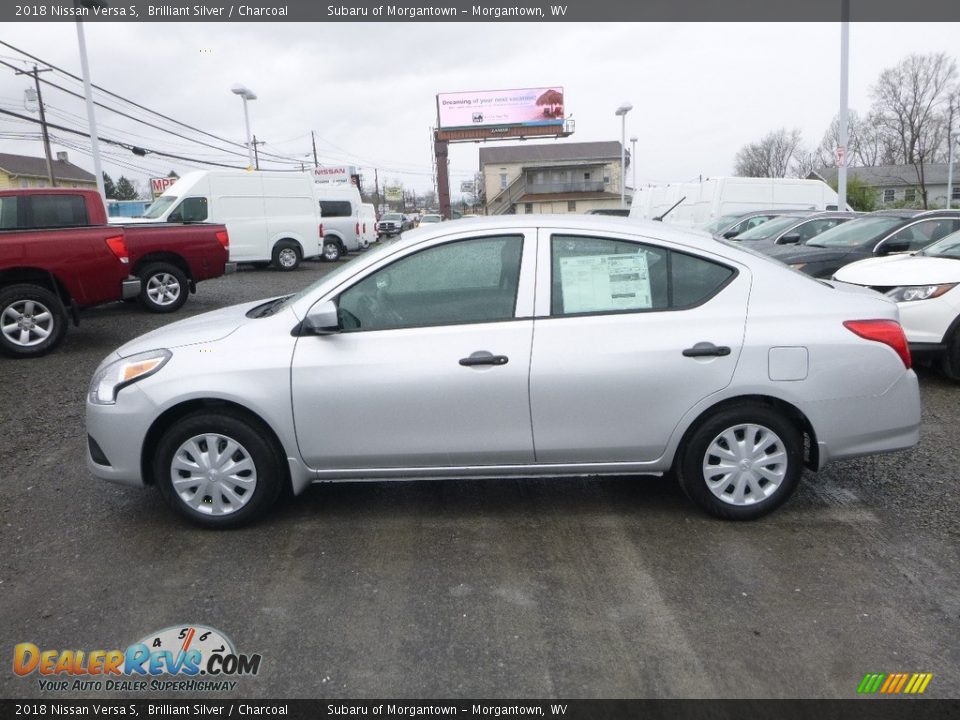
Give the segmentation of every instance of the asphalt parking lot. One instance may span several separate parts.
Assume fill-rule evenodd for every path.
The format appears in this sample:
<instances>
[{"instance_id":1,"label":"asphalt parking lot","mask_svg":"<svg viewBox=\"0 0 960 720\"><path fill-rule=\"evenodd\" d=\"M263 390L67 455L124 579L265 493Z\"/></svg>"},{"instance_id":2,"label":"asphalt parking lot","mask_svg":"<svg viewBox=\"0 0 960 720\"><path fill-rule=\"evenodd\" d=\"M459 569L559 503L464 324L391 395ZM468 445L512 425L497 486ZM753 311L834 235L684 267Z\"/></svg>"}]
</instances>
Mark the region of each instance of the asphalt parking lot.
<instances>
[{"instance_id":1,"label":"asphalt parking lot","mask_svg":"<svg viewBox=\"0 0 960 720\"><path fill-rule=\"evenodd\" d=\"M168 322L237 302L293 292L334 266L310 261L293 273L249 270L202 284L183 310L172 316L149 315L135 305L117 304L89 311L55 354L33 361L0 360L0 617L6 654L20 641L58 649L121 649L159 628L195 622L221 629L243 652L263 655L259 675L243 678L232 697L852 697L866 672L932 672L928 697L960 697L960 387L921 369L924 416L921 446L909 452L838 463L819 475L808 473L792 501L758 523L734 524L705 517L669 480L654 478L393 483L317 485L252 527L230 532L199 531L174 517L157 493L116 486L90 478L85 467L84 397L93 368L117 345ZM7 654L0 676L0 697L41 697L36 677L15 677ZM73 697L141 696L106 691Z\"/></svg>"}]
</instances>

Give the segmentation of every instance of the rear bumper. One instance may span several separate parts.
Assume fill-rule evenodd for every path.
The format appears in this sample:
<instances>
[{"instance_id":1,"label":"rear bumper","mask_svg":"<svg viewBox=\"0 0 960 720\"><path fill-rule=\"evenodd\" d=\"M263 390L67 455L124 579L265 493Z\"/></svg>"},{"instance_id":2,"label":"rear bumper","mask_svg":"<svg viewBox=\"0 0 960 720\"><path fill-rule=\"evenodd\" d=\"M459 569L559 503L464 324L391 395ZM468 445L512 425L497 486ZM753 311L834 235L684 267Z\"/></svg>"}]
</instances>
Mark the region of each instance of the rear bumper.
<instances>
[{"instance_id":1,"label":"rear bumper","mask_svg":"<svg viewBox=\"0 0 960 720\"><path fill-rule=\"evenodd\" d=\"M942 343L932 343L910 342L909 349L912 356L921 358L941 355L946 352L946 345Z\"/></svg>"},{"instance_id":2,"label":"rear bumper","mask_svg":"<svg viewBox=\"0 0 960 720\"><path fill-rule=\"evenodd\" d=\"M136 298L141 292L142 283L139 278L129 277L121 282L121 291L123 299L129 299Z\"/></svg>"}]
</instances>

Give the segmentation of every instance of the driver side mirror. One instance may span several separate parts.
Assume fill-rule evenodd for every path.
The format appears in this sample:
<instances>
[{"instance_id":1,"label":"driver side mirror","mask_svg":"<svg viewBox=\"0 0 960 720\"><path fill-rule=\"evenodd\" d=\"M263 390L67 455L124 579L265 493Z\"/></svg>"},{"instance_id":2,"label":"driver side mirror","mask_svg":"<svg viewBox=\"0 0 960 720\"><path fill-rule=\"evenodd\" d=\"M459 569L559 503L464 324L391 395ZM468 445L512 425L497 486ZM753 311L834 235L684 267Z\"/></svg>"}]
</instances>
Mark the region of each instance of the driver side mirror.
<instances>
[{"instance_id":1,"label":"driver side mirror","mask_svg":"<svg viewBox=\"0 0 960 720\"><path fill-rule=\"evenodd\" d=\"M778 244L795 244L799 243L801 238L799 232L787 234L781 237Z\"/></svg>"},{"instance_id":2,"label":"driver side mirror","mask_svg":"<svg viewBox=\"0 0 960 720\"><path fill-rule=\"evenodd\" d=\"M882 256L909 251L911 243L909 240L891 239L881 244L877 250L877 255Z\"/></svg>"},{"instance_id":3,"label":"driver side mirror","mask_svg":"<svg viewBox=\"0 0 960 720\"><path fill-rule=\"evenodd\" d=\"M740 232L736 229L732 229L734 230L729 230L723 234L723 239L731 239L737 236Z\"/></svg>"},{"instance_id":4,"label":"driver side mirror","mask_svg":"<svg viewBox=\"0 0 960 720\"><path fill-rule=\"evenodd\" d=\"M338 333L341 329L338 311L335 301L329 300L315 304L310 308L304 321L304 325L312 334L319 335L326 335Z\"/></svg>"}]
</instances>

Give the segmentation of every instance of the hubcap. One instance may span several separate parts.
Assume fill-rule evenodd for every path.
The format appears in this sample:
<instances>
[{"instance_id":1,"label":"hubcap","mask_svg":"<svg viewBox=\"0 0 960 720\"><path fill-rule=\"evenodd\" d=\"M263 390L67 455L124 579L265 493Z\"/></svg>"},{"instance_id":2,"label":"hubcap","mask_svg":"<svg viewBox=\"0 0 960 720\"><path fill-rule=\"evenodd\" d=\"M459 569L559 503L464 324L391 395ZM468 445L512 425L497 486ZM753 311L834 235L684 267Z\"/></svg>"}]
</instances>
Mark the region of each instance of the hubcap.
<instances>
[{"instance_id":1,"label":"hubcap","mask_svg":"<svg viewBox=\"0 0 960 720\"><path fill-rule=\"evenodd\" d=\"M325 245L324 250L325 257L329 260L336 260L339 255L339 250L336 245L329 243Z\"/></svg>"},{"instance_id":2,"label":"hubcap","mask_svg":"<svg viewBox=\"0 0 960 720\"><path fill-rule=\"evenodd\" d=\"M158 305L165 306L175 303L181 294L181 285L175 276L167 273L157 273L149 278L147 283L146 290L147 294L151 301Z\"/></svg>"},{"instance_id":3,"label":"hubcap","mask_svg":"<svg viewBox=\"0 0 960 720\"><path fill-rule=\"evenodd\" d=\"M213 516L220 516L232 514L247 504L254 493L257 483L256 468L247 450L238 442L222 434L211 433L192 437L183 443L174 454L170 470L172 484L175 492L184 503L195 511Z\"/></svg>"},{"instance_id":4,"label":"hubcap","mask_svg":"<svg viewBox=\"0 0 960 720\"><path fill-rule=\"evenodd\" d=\"M279 251L278 257L281 267L289 268L295 266L297 261L297 255L296 251L290 248L285 248Z\"/></svg>"},{"instance_id":5,"label":"hubcap","mask_svg":"<svg viewBox=\"0 0 960 720\"><path fill-rule=\"evenodd\" d=\"M786 449L783 442L775 432L763 426L752 424L744 424L731 427L720 433L709 445L704 456L702 467L703 477L708 487L715 496L727 503L738 506L752 505L767 499L776 492L785 478L788 464Z\"/></svg>"},{"instance_id":6,"label":"hubcap","mask_svg":"<svg viewBox=\"0 0 960 720\"><path fill-rule=\"evenodd\" d=\"M0 314L0 330L9 342L15 345L23 347L35 346L43 342L51 333L54 327L54 316L46 306L36 300L20 300L9 304Z\"/></svg>"}]
</instances>

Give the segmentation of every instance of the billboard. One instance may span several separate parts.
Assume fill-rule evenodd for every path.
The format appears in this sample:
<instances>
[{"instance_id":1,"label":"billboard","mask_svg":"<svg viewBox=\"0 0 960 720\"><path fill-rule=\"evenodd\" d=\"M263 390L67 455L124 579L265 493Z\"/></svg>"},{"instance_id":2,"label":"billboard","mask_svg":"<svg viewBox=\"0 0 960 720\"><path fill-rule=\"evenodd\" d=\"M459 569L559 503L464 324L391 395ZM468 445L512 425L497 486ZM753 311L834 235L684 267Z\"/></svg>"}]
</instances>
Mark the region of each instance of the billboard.
<instances>
[{"instance_id":1,"label":"billboard","mask_svg":"<svg viewBox=\"0 0 960 720\"><path fill-rule=\"evenodd\" d=\"M354 182L353 177L358 175L356 166L341 165L339 166L321 166L315 167L313 172L315 184L330 185L349 184Z\"/></svg>"},{"instance_id":2,"label":"billboard","mask_svg":"<svg viewBox=\"0 0 960 720\"><path fill-rule=\"evenodd\" d=\"M384 193L385 199L389 202L398 202L403 200L403 186L385 186Z\"/></svg>"},{"instance_id":3,"label":"billboard","mask_svg":"<svg viewBox=\"0 0 960 720\"><path fill-rule=\"evenodd\" d=\"M444 130L465 128L563 126L565 113L563 87L547 87L506 90L449 93L437 94L437 127Z\"/></svg>"},{"instance_id":4,"label":"billboard","mask_svg":"<svg viewBox=\"0 0 960 720\"><path fill-rule=\"evenodd\" d=\"M150 184L153 197L156 198L162 194L180 178L176 177L159 177L159 178L150 178Z\"/></svg>"}]
</instances>

